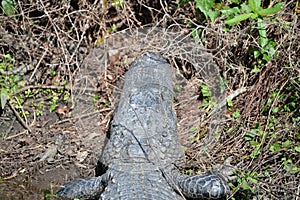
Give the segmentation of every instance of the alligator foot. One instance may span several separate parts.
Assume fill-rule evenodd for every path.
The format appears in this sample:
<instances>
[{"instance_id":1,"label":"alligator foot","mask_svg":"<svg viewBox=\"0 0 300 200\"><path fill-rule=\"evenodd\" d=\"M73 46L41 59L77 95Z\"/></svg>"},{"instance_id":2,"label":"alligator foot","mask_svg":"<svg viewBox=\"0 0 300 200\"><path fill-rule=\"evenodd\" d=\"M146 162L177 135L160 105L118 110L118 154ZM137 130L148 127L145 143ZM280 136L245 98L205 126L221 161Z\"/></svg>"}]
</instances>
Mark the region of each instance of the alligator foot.
<instances>
[{"instance_id":1,"label":"alligator foot","mask_svg":"<svg viewBox=\"0 0 300 200\"><path fill-rule=\"evenodd\" d=\"M98 199L103 191L105 186L103 183L103 177L101 176L99 177L95 177L91 178L81 179L71 182L68 183L61 187L57 193L59 197L61 197L69 199L76 199L74 198L81 199Z\"/></svg>"},{"instance_id":2,"label":"alligator foot","mask_svg":"<svg viewBox=\"0 0 300 200\"><path fill-rule=\"evenodd\" d=\"M237 179L233 172L236 170L230 163L233 158L229 157L225 161L223 165L221 165L214 169L209 171L202 175L198 175L190 176L182 174L178 170L173 170L170 176L172 178L171 181L173 184L174 189L188 198L195 199L219 199L227 196L230 191L228 184L228 182Z\"/></svg>"}]
</instances>

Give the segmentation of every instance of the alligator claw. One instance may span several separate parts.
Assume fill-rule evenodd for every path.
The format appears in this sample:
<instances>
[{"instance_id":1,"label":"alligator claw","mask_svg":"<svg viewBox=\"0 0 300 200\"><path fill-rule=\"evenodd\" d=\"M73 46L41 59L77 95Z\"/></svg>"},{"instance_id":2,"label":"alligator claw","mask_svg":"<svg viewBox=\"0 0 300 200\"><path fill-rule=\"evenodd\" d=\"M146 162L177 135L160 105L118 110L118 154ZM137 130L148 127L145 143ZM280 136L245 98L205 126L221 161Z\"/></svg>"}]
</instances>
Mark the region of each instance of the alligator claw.
<instances>
[{"instance_id":1,"label":"alligator claw","mask_svg":"<svg viewBox=\"0 0 300 200\"><path fill-rule=\"evenodd\" d=\"M213 169L219 172L227 182L231 182L236 180L237 178L238 177L234 175L234 173L237 169L236 167L231 164L232 159L233 157L231 156L229 157L225 160L223 165L218 165Z\"/></svg>"}]
</instances>

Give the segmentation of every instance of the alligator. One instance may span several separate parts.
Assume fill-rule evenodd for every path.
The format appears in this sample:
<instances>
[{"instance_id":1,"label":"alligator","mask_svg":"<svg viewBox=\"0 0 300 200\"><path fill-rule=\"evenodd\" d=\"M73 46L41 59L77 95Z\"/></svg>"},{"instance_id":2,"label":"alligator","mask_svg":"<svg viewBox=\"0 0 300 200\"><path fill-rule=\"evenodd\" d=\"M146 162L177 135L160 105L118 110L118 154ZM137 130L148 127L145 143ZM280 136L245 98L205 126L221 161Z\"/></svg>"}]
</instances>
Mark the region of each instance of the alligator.
<instances>
[{"instance_id":1,"label":"alligator","mask_svg":"<svg viewBox=\"0 0 300 200\"><path fill-rule=\"evenodd\" d=\"M111 126L102 154L99 161L103 169L102 175L96 177L81 179L68 183L61 187L57 193L61 197L71 199L77 198L86 199L171 199L217 199L225 197L229 193L228 178L229 173L218 169L209 170L204 174L191 176L183 174L178 170L178 166L182 165L184 158L184 152L177 136L177 118L174 110L173 103L174 94L173 89L173 75L171 66L160 54L151 52L146 52L132 63L130 69L126 74L123 89Z\"/></svg>"}]
</instances>

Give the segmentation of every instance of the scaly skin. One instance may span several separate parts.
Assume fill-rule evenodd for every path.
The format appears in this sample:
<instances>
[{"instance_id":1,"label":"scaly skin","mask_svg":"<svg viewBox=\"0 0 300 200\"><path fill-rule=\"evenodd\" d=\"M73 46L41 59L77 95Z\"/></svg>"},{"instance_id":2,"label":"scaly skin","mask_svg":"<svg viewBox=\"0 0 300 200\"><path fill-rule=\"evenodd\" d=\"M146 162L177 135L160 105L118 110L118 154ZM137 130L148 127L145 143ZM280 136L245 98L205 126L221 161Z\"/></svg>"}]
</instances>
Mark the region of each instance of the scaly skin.
<instances>
[{"instance_id":1,"label":"scaly skin","mask_svg":"<svg viewBox=\"0 0 300 200\"><path fill-rule=\"evenodd\" d=\"M176 123L177 125L176 115L173 108L173 91L172 78L173 74L170 66L160 54L150 53L146 53L133 63L132 62L131 69L127 72L123 90L118 107L111 126L111 131L99 162L108 169L102 175L96 178L81 179L73 182L68 183L58 191L58 196L69 198L102 199L184 199L183 195L188 198L201 199L215 199L223 197L229 192L229 188L223 175L217 171L209 171L203 175L188 176L182 174L176 169L175 165L179 165L184 159L184 153L178 141Z\"/></svg>"}]
</instances>

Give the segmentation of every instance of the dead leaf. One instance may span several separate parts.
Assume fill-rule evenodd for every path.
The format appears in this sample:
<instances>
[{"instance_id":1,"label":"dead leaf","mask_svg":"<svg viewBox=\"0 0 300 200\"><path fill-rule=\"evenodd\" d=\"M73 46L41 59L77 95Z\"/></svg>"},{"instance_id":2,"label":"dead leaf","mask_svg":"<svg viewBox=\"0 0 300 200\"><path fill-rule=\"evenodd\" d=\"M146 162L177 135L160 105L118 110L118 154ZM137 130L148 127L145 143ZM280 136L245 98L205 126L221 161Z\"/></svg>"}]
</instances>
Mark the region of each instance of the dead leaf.
<instances>
[{"instance_id":1,"label":"dead leaf","mask_svg":"<svg viewBox=\"0 0 300 200\"><path fill-rule=\"evenodd\" d=\"M88 152L86 151L84 151L80 152L80 150L77 154L76 158L79 162L83 162L87 157L88 156Z\"/></svg>"}]
</instances>

